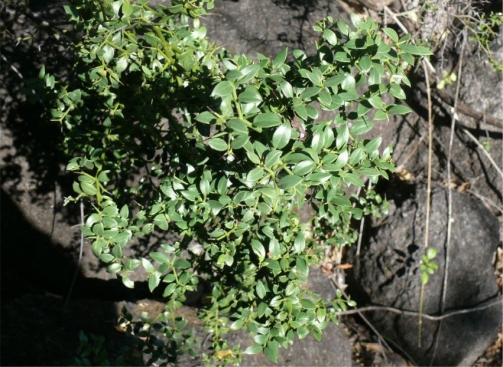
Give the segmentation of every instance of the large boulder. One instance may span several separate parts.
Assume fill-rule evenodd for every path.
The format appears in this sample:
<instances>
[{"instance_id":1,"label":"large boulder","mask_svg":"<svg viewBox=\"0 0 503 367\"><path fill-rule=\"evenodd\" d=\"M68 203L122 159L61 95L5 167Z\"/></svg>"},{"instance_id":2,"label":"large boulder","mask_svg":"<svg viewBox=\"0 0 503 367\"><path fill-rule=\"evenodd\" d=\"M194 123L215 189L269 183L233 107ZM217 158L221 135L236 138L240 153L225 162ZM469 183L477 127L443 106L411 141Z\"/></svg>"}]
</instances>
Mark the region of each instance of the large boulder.
<instances>
[{"instance_id":1,"label":"large boulder","mask_svg":"<svg viewBox=\"0 0 503 367\"><path fill-rule=\"evenodd\" d=\"M440 315L463 309L489 307L472 312L454 315L438 321L423 319L421 347L418 338L418 317L382 311L370 313L370 319L381 334L391 341L391 345L404 352L418 365L471 365L495 340L502 320L501 309L492 261L499 242L498 219L479 201L465 194L452 191L452 228L449 248L446 233L448 217L447 203L448 193L442 186L432 189L429 240L429 245L439 251L435 260L439 269L431 276L425 289L423 313L429 315ZM363 256L357 256L353 250L349 255L354 267L351 276L354 283L353 289L359 289L360 307L364 302L376 305L387 306L409 311L419 311L419 301L421 289L420 271L421 257L424 253L426 188L421 185L403 185L388 190L387 195L391 203L391 214L379 222L374 219L362 250ZM445 305L443 314L441 305L445 292ZM447 276L447 287L442 286Z\"/></svg>"}]
</instances>

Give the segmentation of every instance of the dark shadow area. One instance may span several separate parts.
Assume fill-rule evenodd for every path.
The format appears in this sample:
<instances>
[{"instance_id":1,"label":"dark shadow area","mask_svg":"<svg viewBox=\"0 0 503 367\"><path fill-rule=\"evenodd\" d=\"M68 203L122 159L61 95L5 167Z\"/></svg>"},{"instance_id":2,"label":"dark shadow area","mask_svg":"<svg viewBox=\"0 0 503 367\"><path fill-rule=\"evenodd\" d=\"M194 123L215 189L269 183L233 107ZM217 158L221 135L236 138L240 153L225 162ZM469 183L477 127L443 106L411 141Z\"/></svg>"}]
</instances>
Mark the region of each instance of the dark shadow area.
<instances>
[{"instance_id":1,"label":"dark shadow area","mask_svg":"<svg viewBox=\"0 0 503 367\"><path fill-rule=\"evenodd\" d=\"M1 365L68 365L75 354L79 341L79 331L104 336L107 341L107 349L113 353L119 351L130 339L115 329L119 314L114 301L126 300L131 301L152 297L145 282L135 284L135 289L128 289L118 280L103 280L78 276L68 307L63 308L77 265L67 250L29 223L9 196L2 189L1 196L1 287L2 291L1 314Z\"/></svg>"},{"instance_id":2,"label":"dark shadow area","mask_svg":"<svg viewBox=\"0 0 503 367\"><path fill-rule=\"evenodd\" d=\"M64 249L62 245L52 241L49 236L41 232L28 222L16 205L2 189L1 196L1 237L2 299L7 300L18 297L25 293L44 294L48 292L63 297L67 297L77 265L70 251L75 251L70 248ZM79 274L72 293L72 298L90 298L110 301L135 300L152 297L145 282L136 282L134 289L126 288L120 280L103 280L95 278L85 278Z\"/></svg>"},{"instance_id":3,"label":"dark shadow area","mask_svg":"<svg viewBox=\"0 0 503 367\"><path fill-rule=\"evenodd\" d=\"M45 108L39 97L31 86L31 81L36 80L40 69L43 65L60 80L67 80L71 75L71 57L68 52L67 42L63 32L69 28L63 9L63 1L40 1L36 2L15 1L1 5L0 12L5 30L2 35L2 66L0 76L0 97L2 101L1 119L3 133L0 149L3 159L0 171L3 186L11 197L18 198L25 189L19 186L21 181L20 175L26 170L33 184L29 191L31 200L35 204L42 200L43 196L54 191L56 186L62 188L64 197L72 194L70 177L62 174L68 158L58 149L63 137L59 125L49 123L46 118L41 117ZM75 213L67 210L64 217L75 224ZM27 167L23 167L21 162L26 162ZM28 99L27 94L33 98Z\"/></svg>"}]
</instances>

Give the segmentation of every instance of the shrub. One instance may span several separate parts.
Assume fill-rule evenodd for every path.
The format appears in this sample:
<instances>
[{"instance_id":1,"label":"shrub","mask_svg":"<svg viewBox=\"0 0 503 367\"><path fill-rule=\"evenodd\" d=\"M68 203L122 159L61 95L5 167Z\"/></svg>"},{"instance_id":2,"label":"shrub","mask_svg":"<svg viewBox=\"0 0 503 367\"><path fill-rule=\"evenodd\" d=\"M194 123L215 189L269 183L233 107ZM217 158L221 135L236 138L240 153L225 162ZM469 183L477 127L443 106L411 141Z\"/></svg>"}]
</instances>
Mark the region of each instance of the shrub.
<instances>
[{"instance_id":1,"label":"shrub","mask_svg":"<svg viewBox=\"0 0 503 367\"><path fill-rule=\"evenodd\" d=\"M255 342L244 353L262 353L276 362L280 346L287 347L297 334L301 339L310 333L319 340L328 322L337 322L336 312L348 304L339 291L336 299L326 304L321 297L300 286L307 280L310 266L317 264L323 256L323 245L340 247L354 243L356 236L350 222L368 214L378 215L383 201L364 180L375 183L380 176L386 178L393 169L389 148L379 155L381 138L367 140L360 137L372 129L375 121L388 119L390 115L409 113L408 106L384 103L385 94L404 100L403 85L411 86L405 72L414 62L414 55L430 55L428 49L410 44L410 35L400 38L392 28L379 29L375 22L351 16L352 26L328 17L313 28L321 35L314 55L308 56L301 50L293 50L290 63L286 48L273 59L257 53L255 60L244 55L231 55L209 42L199 18L214 5L211 0L172 1L172 6L149 7L148 1L76 0L64 8L74 22L75 82L59 83L42 69L40 75L52 103L51 116L64 127L64 150L72 157L66 169L75 173L74 195L67 202L85 199L93 205L82 229L95 255L108 265L108 272L120 276L126 287L135 286L129 275L140 265L147 271L150 290L162 287L167 309L158 319L171 344L157 347L169 355L194 352L195 339L175 311L186 301L186 292L195 290L203 280L212 287L207 304L199 311L207 332L212 334L213 355L205 356L207 363L224 363L240 358L239 345L231 350L224 336L228 331L246 329ZM167 231L180 235L180 241L160 244L145 258L126 258L124 250L134 237L144 237L154 232ZM302 222L297 210L309 206L313 213L312 221ZM333 111L333 120L319 121L317 103L321 110ZM359 195L348 189L357 186Z\"/></svg>"}]
</instances>

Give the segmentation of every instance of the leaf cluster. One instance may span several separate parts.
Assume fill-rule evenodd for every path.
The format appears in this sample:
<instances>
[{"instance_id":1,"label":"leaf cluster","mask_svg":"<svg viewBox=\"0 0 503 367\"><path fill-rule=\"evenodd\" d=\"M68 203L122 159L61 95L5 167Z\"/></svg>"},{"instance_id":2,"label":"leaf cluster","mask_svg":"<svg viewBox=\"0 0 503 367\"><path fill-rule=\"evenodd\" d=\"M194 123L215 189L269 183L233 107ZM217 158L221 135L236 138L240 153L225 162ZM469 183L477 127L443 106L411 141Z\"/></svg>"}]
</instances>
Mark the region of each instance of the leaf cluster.
<instances>
[{"instance_id":1,"label":"leaf cluster","mask_svg":"<svg viewBox=\"0 0 503 367\"><path fill-rule=\"evenodd\" d=\"M375 22L351 16L352 25L327 17L313 28L321 35L314 55L307 56L302 50L292 50L292 62L287 62L289 49L282 50L273 60L259 53L255 58L230 54L210 43L198 18L214 5L210 0L172 1L171 6L150 7L147 1L75 1L65 9L74 22L80 41L73 45L78 82L64 86L42 70L39 76L47 89L53 91L51 117L65 128L64 150L73 157L66 168L77 175L73 186L76 195L66 201L88 199L94 207L81 230L90 241L93 253L108 265L108 272L120 276L127 287L135 287L130 275L140 266L145 270L151 291L161 286L167 307L163 317L163 333L171 340L184 340L184 321L173 315L202 280L211 285L211 293L199 315L212 338L213 356L205 356L208 362L226 363L240 356L238 345L231 351L224 334L232 330L246 329L255 342L243 353L252 354L263 352L271 361L277 361L280 347L288 347L296 336L303 339L310 333L319 340L328 323L337 320L335 312L348 306L340 294L329 304L302 286L309 276L309 267L319 262L323 246L349 246L357 238L350 222L367 214L377 215L386 204L365 181L376 183L379 177L387 178L394 168L389 147L380 155L381 138L364 139L376 122L411 111L407 106L385 101L405 98L404 86L411 86L406 73L417 57L431 54L428 49L410 44L410 35L399 38L392 28L379 29ZM155 231L171 231L181 236L179 242L162 244L145 258L129 258L124 251L133 238L147 236ZM314 213L311 222L301 222L298 210L308 207ZM319 119L319 109L333 113L330 120ZM360 188L361 195L351 194L350 187ZM189 246L196 240L200 251Z\"/></svg>"}]
</instances>

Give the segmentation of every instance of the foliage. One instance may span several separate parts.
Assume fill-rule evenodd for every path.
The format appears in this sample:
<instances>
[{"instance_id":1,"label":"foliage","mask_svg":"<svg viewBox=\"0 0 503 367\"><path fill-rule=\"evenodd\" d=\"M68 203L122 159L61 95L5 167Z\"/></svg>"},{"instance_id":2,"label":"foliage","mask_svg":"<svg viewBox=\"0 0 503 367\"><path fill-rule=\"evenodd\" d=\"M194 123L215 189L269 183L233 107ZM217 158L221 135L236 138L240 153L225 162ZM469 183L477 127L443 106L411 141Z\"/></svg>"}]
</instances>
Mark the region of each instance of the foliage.
<instances>
[{"instance_id":1,"label":"foliage","mask_svg":"<svg viewBox=\"0 0 503 367\"><path fill-rule=\"evenodd\" d=\"M379 155L381 138L363 139L377 121L411 111L407 106L385 102L385 95L404 100L403 85L411 86L405 70L414 64L414 55L430 55L430 50L410 44L410 35L400 38L392 28L379 29L375 22L351 16L352 26L328 17L313 28L321 35L314 55L308 56L301 50L293 50L290 63L287 48L272 59L258 53L255 60L243 55L230 55L209 42L199 18L214 6L211 0L172 1L172 6L149 7L148 1L76 0L64 8L75 23L76 42L72 49L77 59L74 69L78 77L76 82L64 85L42 69L39 75L45 89L45 99L52 102L51 117L65 129L64 150L72 157L66 169L76 174L75 195L66 201L89 200L93 208L82 229L95 255L108 265L108 272L120 276L127 287L135 287L130 275L140 266L146 271L151 291L162 286L167 310L157 319L175 351L192 354L190 343L198 344L176 311L186 300L186 293L197 289L203 279L212 289L199 315L211 337L213 354L204 356L206 363L226 363L240 360L239 346L230 346L224 335L231 330L247 330L255 342L244 353L264 353L271 361L277 361L279 349L311 333L319 340L328 322L337 322L336 313L347 305L341 294L330 303L301 286L307 280L310 266L318 263L324 246L348 246L357 238L350 222L368 214L378 215L383 201L364 180L374 183L394 169L389 148ZM167 231L180 235L180 241L160 244L145 258L127 258L125 248L136 237L145 237L154 232ZM312 208L312 221L302 222L297 211L304 207ZM322 121L315 106L333 113L333 119ZM358 187L360 194L353 194L349 187Z\"/></svg>"},{"instance_id":2,"label":"foliage","mask_svg":"<svg viewBox=\"0 0 503 367\"><path fill-rule=\"evenodd\" d=\"M490 42L498 36L496 29L503 24L503 13L499 12L491 12L488 14L482 14L481 16L477 16L474 21L468 21L468 17L465 25L470 32L469 40L478 44L479 50L483 51L487 56L494 70L498 72L503 71L503 64L494 58L490 45Z\"/></svg>"},{"instance_id":3,"label":"foliage","mask_svg":"<svg viewBox=\"0 0 503 367\"><path fill-rule=\"evenodd\" d=\"M438 269L438 265L433 261L437 254L437 250L434 248L429 247L426 253L427 254L422 255L422 262L420 266L421 272L421 282L423 286L426 285L429 279L429 275L431 275Z\"/></svg>"},{"instance_id":4,"label":"foliage","mask_svg":"<svg viewBox=\"0 0 503 367\"><path fill-rule=\"evenodd\" d=\"M96 336L91 333L89 338L82 330L79 335L80 342L77 351L77 357L75 357L73 365L78 366L91 366L95 365L104 366L109 366L110 364L108 360L108 354L104 346L105 339L101 336Z\"/></svg>"}]
</instances>

